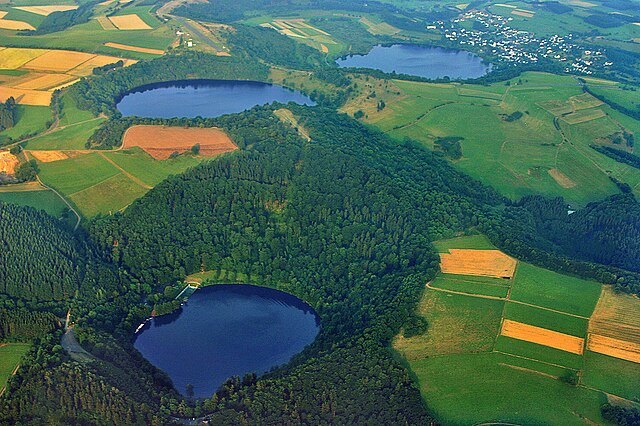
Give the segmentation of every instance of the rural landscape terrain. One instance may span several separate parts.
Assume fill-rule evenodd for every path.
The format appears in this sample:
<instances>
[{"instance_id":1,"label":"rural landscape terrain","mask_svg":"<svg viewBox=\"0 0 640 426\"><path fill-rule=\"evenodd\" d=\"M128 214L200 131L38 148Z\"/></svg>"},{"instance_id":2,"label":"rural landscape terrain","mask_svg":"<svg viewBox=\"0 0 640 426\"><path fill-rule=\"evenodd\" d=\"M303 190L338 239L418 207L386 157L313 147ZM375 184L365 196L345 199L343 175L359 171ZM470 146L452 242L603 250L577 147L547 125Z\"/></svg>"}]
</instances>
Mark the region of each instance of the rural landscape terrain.
<instances>
[{"instance_id":1,"label":"rural landscape terrain","mask_svg":"<svg viewBox=\"0 0 640 426\"><path fill-rule=\"evenodd\" d=\"M640 6L636 0L482 0L469 2L421 0L4 0L0 6L0 424L148 425L185 424L638 425L640 420ZM236 284L217 309L233 339L207 343L208 335L194 335L184 343L165 341L148 350L167 357L177 344L177 370L162 368L135 341L150 330L169 330L199 305L191 296L222 297L203 287ZM187 372L205 381L232 361L223 357L203 366L196 355L222 348L232 344L248 360L224 381L184 384ZM253 353L242 344L268 335L279 320L291 329L274 339L283 353ZM285 309L297 310L311 325L305 343L293 342L301 324L287 324ZM261 286L280 291L280 297L260 293ZM238 313L228 300L245 303Z\"/></svg>"}]
</instances>

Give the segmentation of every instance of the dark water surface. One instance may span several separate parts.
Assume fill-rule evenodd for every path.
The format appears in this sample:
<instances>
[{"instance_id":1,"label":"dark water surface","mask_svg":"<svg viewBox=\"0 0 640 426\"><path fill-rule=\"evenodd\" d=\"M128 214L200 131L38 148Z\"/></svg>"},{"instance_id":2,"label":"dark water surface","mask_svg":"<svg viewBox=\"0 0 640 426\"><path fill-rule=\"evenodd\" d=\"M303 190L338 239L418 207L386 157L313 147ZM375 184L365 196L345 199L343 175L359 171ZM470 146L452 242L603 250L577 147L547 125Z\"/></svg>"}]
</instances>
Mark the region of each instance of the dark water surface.
<instances>
[{"instance_id":1,"label":"dark water surface","mask_svg":"<svg viewBox=\"0 0 640 426\"><path fill-rule=\"evenodd\" d=\"M463 79L480 77L491 71L492 65L484 62L481 58L469 52L447 49L439 47L402 44L396 44L389 46L376 45L367 55L353 55L337 60L337 64L341 67L358 67L375 69L390 73L394 71L399 74L405 74L434 79L447 76L453 79Z\"/></svg>"},{"instance_id":2,"label":"dark water surface","mask_svg":"<svg viewBox=\"0 0 640 426\"><path fill-rule=\"evenodd\" d=\"M137 333L134 345L150 362L170 376L177 390L185 394L186 384L193 384L195 397L209 397L225 380L234 375L241 376L249 372L263 373L269 371L272 367L284 364L314 340L319 331L319 318L310 306L292 295L275 290L247 285L217 285L197 290L179 312L152 319Z\"/></svg>"},{"instance_id":3,"label":"dark water surface","mask_svg":"<svg viewBox=\"0 0 640 426\"><path fill-rule=\"evenodd\" d=\"M117 104L118 110L125 116L135 116L155 118L187 117L191 118L199 116L208 118L217 117L225 114L238 113L249 109L257 105L269 104L275 101L285 104L291 101L297 103L311 106L315 104L311 99L299 92L288 89L281 86L251 81L205 80L185 80L152 84L139 87L126 94Z\"/></svg>"}]
</instances>

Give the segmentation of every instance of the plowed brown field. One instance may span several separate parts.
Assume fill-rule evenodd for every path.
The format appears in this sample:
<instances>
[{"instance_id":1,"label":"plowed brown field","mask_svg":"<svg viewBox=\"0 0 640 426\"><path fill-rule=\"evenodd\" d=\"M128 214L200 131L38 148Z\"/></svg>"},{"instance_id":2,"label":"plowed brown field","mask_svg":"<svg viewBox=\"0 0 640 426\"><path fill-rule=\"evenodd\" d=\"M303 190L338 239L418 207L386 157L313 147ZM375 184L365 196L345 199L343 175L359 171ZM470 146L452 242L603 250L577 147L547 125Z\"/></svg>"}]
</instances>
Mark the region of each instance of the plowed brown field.
<instances>
[{"instance_id":1,"label":"plowed brown field","mask_svg":"<svg viewBox=\"0 0 640 426\"><path fill-rule=\"evenodd\" d=\"M145 125L137 125L129 128L125 133L123 141L123 148L138 146L155 158L161 160L167 159L174 152L182 153L189 150L196 144L200 144L200 154L204 156L215 156L234 150L238 148L222 130L215 128L191 128Z\"/></svg>"}]
</instances>

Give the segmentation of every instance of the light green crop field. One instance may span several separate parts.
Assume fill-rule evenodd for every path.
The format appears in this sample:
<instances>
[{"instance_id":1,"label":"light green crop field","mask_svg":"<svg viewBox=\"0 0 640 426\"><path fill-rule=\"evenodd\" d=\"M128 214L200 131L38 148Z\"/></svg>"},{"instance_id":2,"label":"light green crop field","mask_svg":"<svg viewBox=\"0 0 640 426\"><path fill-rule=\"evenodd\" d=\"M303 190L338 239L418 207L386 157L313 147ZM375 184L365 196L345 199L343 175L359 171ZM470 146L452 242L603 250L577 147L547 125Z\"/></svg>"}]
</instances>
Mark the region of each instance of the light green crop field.
<instances>
[{"instance_id":1,"label":"light green crop field","mask_svg":"<svg viewBox=\"0 0 640 426\"><path fill-rule=\"evenodd\" d=\"M31 135L39 133L45 130L48 122L52 119L52 114L50 108L46 106L17 105L17 118L18 120L15 126L4 131L0 132L0 136L10 137L14 140L17 140L21 139L27 135Z\"/></svg>"},{"instance_id":2,"label":"light green crop field","mask_svg":"<svg viewBox=\"0 0 640 426\"><path fill-rule=\"evenodd\" d=\"M601 294L602 284L563 275L518 261L515 277L510 280L461 275L439 274L424 292L417 312L428 321L429 328L424 334L408 338L398 335L392 342L393 349L410 370L428 406L443 424L465 425L498 422L522 424L605 424L600 413L600 406L607 401L607 393L633 401L638 399L640 372L638 364L590 352L574 353L527 341L528 334L520 334L518 339L501 335L503 320L509 320L581 338L587 338L590 317ZM473 235L435 242L435 246L441 253L451 249L496 249L484 236ZM623 305L612 294L606 308L609 316ZM580 378L576 387L559 379L570 372ZM545 341L553 345L558 336ZM625 303L623 309L629 309L630 303ZM469 295L452 293L463 292Z\"/></svg>"},{"instance_id":3,"label":"light green crop field","mask_svg":"<svg viewBox=\"0 0 640 426\"><path fill-rule=\"evenodd\" d=\"M509 287L507 286L487 284L482 282L476 282L458 279L448 279L446 274L442 274L435 279L431 284L432 287L470 294L478 295L482 295L503 298L507 298Z\"/></svg>"},{"instance_id":4,"label":"light green crop field","mask_svg":"<svg viewBox=\"0 0 640 426\"><path fill-rule=\"evenodd\" d=\"M561 314L556 312L517 303L507 303L505 307L504 318L555 331L583 338L586 337L588 325L587 319Z\"/></svg>"},{"instance_id":5,"label":"light green crop field","mask_svg":"<svg viewBox=\"0 0 640 426\"><path fill-rule=\"evenodd\" d=\"M85 149L85 144L88 139L105 119L103 118L97 118L86 122L74 123L65 127L61 127L50 133L48 133L30 140L24 144L24 149L37 150L80 150Z\"/></svg>"},{"instance_id":6,"label":"light green crop field","mask_svg":"<svg viewBox=\"0 0 640 426\"><path fill-rule=\"evenodd\" d=\"M640 368L638 364L631 362L588 351L585 355L585 369L583 379L584 384L622 397L634 401L640 401Z\"/></svg>"},{"instance_id":7,"label":"light green crop field","mask_svg":"<svg viewBox=\"0 0 640 426\"><path fill-rule=\"evenodd\" d=\"M578 82L571 77L540 73L527 73L509 82L483 86L394 81L392 87L383 88L370 83L371 89L359 90L343 109L350 114L361 108L366 114L365 121L397 139L413 138L433 150L435 137L456 136L464 138L461 142L463 157L452 163L459 169L493 187L504 195L514 199L535 193L550 196L562 196L571 204L577 206L620 192L609 178L609 174L635 188L635 193L640 194L640 170L614 161L589 147L594 144L607 144L607 137L623 128L631 132L640 132L637 121L621 114L584 93ZM523 114L521 118L510 122L505 119L508 115L518 111ZM377 94L376 103L366 102L367 97L374 88ZM387 106L381 112L376 109L377 100L384 100ZM567 117L560 116L563 112L571 113Z\"/></svg>"},{"instance_id":8,"label":"light green crop field","mask_svg":"<svg viewBox=\"0 0 640 426\"><path fill-rule=\"evenodd\" d=\"M596 424L604 423L599 411L599 406L606 402L606 397L601 393L581 388L572 387L552 378L511 367L509 357L496 353L481 353L477 354L461 354L428 358L411 363L412 370L420 379L419 387L429 406L437 418L446 424L459 425L470 425L485 422L499 422L523 424L585 425L585 418Z\"/></svg>"},{"instance_id":9,"label":"light green crop field","mask_svg":"<svg viewBox=\"0 0 640 426\"><path fill-rule=\"evenodd\" d=\"M6 386L7 382L12 375L14 370L18 366L21 359L29 349L31 345L27 343L7 343L5 344L0 344L0 389L2 389Z\"/></svg>"},{"instance_id":10,"label":"light green crop field","mask_svg":"<svg viewBox=\"0 0 640 426\"><path fill-rule=\"evenodd\" d=\"M179 174L192 167L202 162L202 157L196 157L189 155L182 155L174 159L158 161L154 159L148 154L138 147L114 152L105 151L104 154L119 166L149 186L155 186L171 174Z\"/></svg>"},{"instance_id":11,"label":"light green crop field","mask_svg":"<svg viewBox=\"0 0 640 426\"><path fill-rule=\"evenodd\" d=\"M12 7L5 7L4 10L9 12L2 18L8 20L13 20L25 22L31 25L36 28L42 23L45 17L41 15L16 9Z\"/></svg>"},{"instance_id":12,"label":"light green crop field","mask_svg":"<svg viewBox=\"0 0 640 426\"><path fill-rule=\"evenodd\" d=\"M438 253L447 253L450 248L465 249L495 249L495 247L488 239L485 235L479 234L480 235L465 236L444 240L436 241L433 243Z\"/></svg>"},{"instance_id":13,"label":"light green crop field","mask_svg":"<svg viewBox=\"0 0 640 426\"><path fill-rule=\"evenodd\" d=\"M35 191L20 191L10 192L0 191L0 201L7 203L25 206L29 206L37 209L42 210L55 217L60 217L67 207L60 197L50 190L37 190Z\"/></svg>"},{"instance_id":14,"label":"light green crop field","mask_svg":"<svg viewBox=\"0 0 640 426\"><path fill-rule=\"evenodd\" d=\"M591 316L599 297L602 288L601 284L560 274L525 263L519 262L514 279L511 295L511 299L568 313L587 317Z\"/></svg>"},{"instance_id":15,"label":"light green crop field","mask_svg":"<svg viewBox=\"0 0 640 426\"><path fill-rule=\"evenodd\" d=\"M129 205L136 199L144 195L149 190L121 173L119 173L96 184L87 188L69 195L69 199L78 206L82 214L87 217L91 217L101 213L106 214L113 214Z\"/></svg>"},{"instance_id":16,"label":"light green crop field","mask_svg":"<svg viewBox=\"0 0 640 426\"><path fill-rule=\"evenodd\" d=\"M179 174L203 161L203 157L195 157L188 155L182 155L175 159L157 161L139 148L117 151L104 151L85 153L63 160L39 164L40 170L39 175L43 182L61 192L86 218L101 214L112 214L123 209L171 174Z\"/></svg>"}]
</instances>

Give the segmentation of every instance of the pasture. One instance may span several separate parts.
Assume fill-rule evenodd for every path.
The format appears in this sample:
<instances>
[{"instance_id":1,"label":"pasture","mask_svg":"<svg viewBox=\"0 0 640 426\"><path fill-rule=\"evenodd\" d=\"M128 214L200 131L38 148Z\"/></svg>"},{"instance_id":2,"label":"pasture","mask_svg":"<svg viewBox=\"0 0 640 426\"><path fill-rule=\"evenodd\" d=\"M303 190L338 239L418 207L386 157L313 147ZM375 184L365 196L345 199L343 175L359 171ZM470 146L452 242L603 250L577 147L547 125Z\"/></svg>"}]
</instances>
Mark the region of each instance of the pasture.
<instances>
[{"instance_id":1,"label":"pasture","mask_svg":"<svg viewBox=\"0 0 640 426\"><path fill-rule=\"evenodd\" d=\"M640 378L638 364L629 360L640 348L637 342L640 319L640 298L615 294L612 290L597 283L563 275L518 261L513 279L483 277L481 272L466 271L467 275L441 273L427 285L417 312L429 322L427 333L407 338L400 334L392 341L393 349L407 365L416 381L426 402L441 422L449 424L477 424L487 422L510 422L524 424L582 424L586 422L603 423L599 410L609 395L630 400L638 399L637 383ZM490 252L496 250L484 236L475 235L434 242L443 259L458 250ZM574 386L559 380L570 373L578 379L578 385ZM618 358L594 352L594 348Z\"/></svg>"},{"instance_id":2,"label":"pasture","mask_svg":"<svg viewBox=\"0 0 640 426\"><path fill-rule=\"evenodd\" d=\"M378 128L397 140L411 139L419 142L429 149L435 149L434 142L437 137L453 136L461 137L462 158L453 162L455 167L491 186L504 195L513 199L536 193L551 196L562 196L571 204L577 206L620 192L608 177L612 176L628 184L640 195L640 170L615 161L589 148L594 144L607 144L611 134L624 130L640 135L640 127L636 121L619 113L585 92L572 77L530 72L510 81L483 86L454 83L442 84L355 78L359 86L342 110L350 114L360 110L365 113L364 121ZM522 114L517 120L507 120L508 116L516 111ZM386 106L381 111L376 107L382 99Z\"/></svg>"},{"instance_id":3,"label":"pasture","mask_svg":"<svg viewBox=\"0 0 640 426\"><path fill-rule=\"evenodd\" d=\"M0 396L4 392L6 384L18 367L21 359L28 351L31 345L27 343L0 343Z\"/></svg>"},{"instance_id":4,"label":"pasture","mask_svg":"<svg viewBox=\"0 0 640 426\"><path fill-rule=\"evenodd\" d=\"M199 153L207 157L216 156L238 148L222 130L215 128L188 128L146 125L137 125L129 128L125 133L123 140L123 148L138 146L155 158L161 160L168 159L174 152L181 153L188 151L196 144L200 145Z\"/></svg>"},{"instance_id":5,"label":"pasture","mask_svg":"<svg viewBox=\"0 0 640 426\"><path fill-rule=\"evenodd\" d=\"M32 207L37 209L42 210L55 217L60 217L67 207L61 198L52 191L45 188L36 183L11 185L6 187L0 188L0 201L8 203Z\"/></svg>"}]
</instances>

